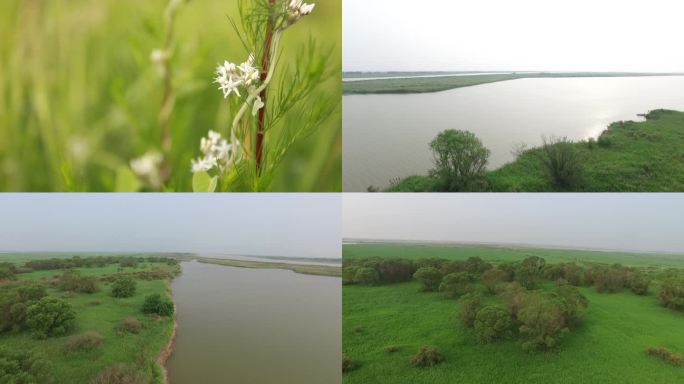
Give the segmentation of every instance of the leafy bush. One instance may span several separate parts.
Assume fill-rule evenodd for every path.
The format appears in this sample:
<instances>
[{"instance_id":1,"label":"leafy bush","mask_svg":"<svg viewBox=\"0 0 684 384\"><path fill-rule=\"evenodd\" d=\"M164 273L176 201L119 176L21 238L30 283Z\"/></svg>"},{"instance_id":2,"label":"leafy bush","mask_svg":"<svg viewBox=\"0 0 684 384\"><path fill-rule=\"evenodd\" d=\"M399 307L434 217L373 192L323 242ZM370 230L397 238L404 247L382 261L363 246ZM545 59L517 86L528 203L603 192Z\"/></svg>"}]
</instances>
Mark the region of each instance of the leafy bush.
<instances>
[{"instance_id":1,"label":"leafy bush","mask_svg":"<svg viewBox=\"0 0 684 384\"><path fill-rule=\"evenodd\" d=\"M342 361L342 372L344 373L349 372L357 368L358 368L358 364L353 360L345 354L343 354Z\"/></svg>"},{"instance_id":2,"label":"leafy bush","mask_svg":"<svg viewBox=\"0 0 684 384\"><path fill-rule=\"evenodd\" d=\"M656 357L670 364L677 366L684 366L684 360L681 354L672 351L666 348L662 347L650 347L645 351L648 355Z\"/></svg>"},{"instance_id":3,"label":"leafy bush","mask_svg":"<svg viewBox=\"0 0 684 384\"><path fill-rule=\"evenodd\" d=\"M172 302L168 299L164 298L159 294L153 294L146 296L142 309L143 313L150 314L156 314L162 316L171 316L174 312L174 306Z\"/></svg>"},{"instance_id":4,"label":"leafy bush","mask_svg":"<svg viewBox=\"0 0 684 384\"><path fill-rule=\"evenodd\" d=\"M469 257L465 262L466 271L472 274L479 275L488 270L492 268L492 265L479 257Z\"/></svg>"},{"instance_id":5,"label":"leafy bush","mask_svg":"<svg viewBox=\"0 0 684 384\"><path fill-rule=\"evenodd\" d=\"M546 170L551 184L556 190L567 191L575 191L580 189L582 181L583 167L583 160L578 151L566 137L560 138L553 137L549 139L543 138L543 146L536 152Z\"/></svg>"},{"instance_id":6,"label":"leafy bush","mask_svg":"<svg viewBox=\"0 0 684 384\"><path fill-rule=\"evenodd\" d=\"M137 259L132 257L122 259L119 263L120 268L127 268L125 267L133 268L137 268L138 266L138 261Z\"/></svg>"},{"instance_id":7,"label":"leafy bush","mask_svg":"<svg viewBox=\"0 0 684 384\"><path fill-rule=\"evenodd\" d=\"M455 272L447 275L443 277L439 286L439 291L444 292L447 297L452 298L457 298L473 290L473 286L471 283L471 279L470 275L464 272Z\"/></svg>"},{"instance_id":8,"label":"leafy bush","mask_svg":"<svg viewBox=\"0 0 684 384\"><path fill-rule=\"evenodd\" d=\"M565 324L568 326L573 326L579 324L586 314L589 302L586 297L581 294L574 286L562 285L553 292L551 293L550 297L556 301L560 307L563 315Z\"/></svg>"},{"instance_id":9,"label":"leafy bush","mask_svg":"<svg viewBox=\"0 0 684 384\"><path fill-rule=\"evenodd\" d=\"M26 315L29 306L47 295L44 287L35 283L30 285L24 285L17 287L4 287L0 289L0 332L12 330L19 330L25 327Z\"/></svg>"},{"instance_id":10,"label":"leafy bush","mask_svg":"<svg viewBox=\"0 0 684 384\"><path fill-rule=\"evenodd\" d=\"M437 135L430 144L433 155L435 168L430 173L440 181L441 189L445 191L482 191L486 183L484 176L485 169L490 152L474 134L466 131L446 130Z\"/></svg>"},{"instance_id":11,"label":"leafy bush","mask_svg":"<svg viewBox=\"0 0 684 384\"><path fill-rule=\"evenodd\" d=\"M69 303L59 298L47 296L41 299L27 308L26 323L36 337L42 338L65 335L71 330L75 322L75 312Z\"/></svg>"},{"instance_id":12,"label":"leafy bush","mask_svg":"<svg viewBox=\"0 0 684 384\"><path fill-rule=\"evenodd\" d=\"M598 141L597 142L599 147L604 148L608 148L612 146L613 144L613 142L611 138L604 134L602 134L598 139Z\"/></svg>"},{"instance_id":13,"label":"leafy bush","mask_svg":"<svg viewBox=\"0 0 684 384\"><path fill-rule=\"evenodd\" d=\"M648 292L648 288L650 284L650 279L645 274L636 273L631 276L631 278L629 282L630 288L632 292L638 295L644 295Z\"/></svg>"},{"instance_id":14,"label":"leafy bush","mask_svg":"<svg viewBox=\"0 0 684 384\"><path fill-rule=\"evenodd\" d=\"M131 317L129 317L122 320L117 328L119 331L137 334L142 330L142 325L138 319Z\"/></svg>"},{"instance_id":15,"label":"leafy bush","mask_svg":"<svg viewBox=\"0 0 684 384\"><path fill-rule=\"evenodd\" d=\"M57 285L60 290L65 291L84 293L94 293L98 291L97 281L95 277L83 277L78 270L66 270L60 277Z\"/></svg>"},{"instance_id":16,"label":"leafy bush","mask_svg":"<svg viewBox=\"0 0 684 384\"><path fill-rule=\"evenodd\" d=\"M361 267L356 270L355 278L354 276L354 281L359 284L366 285L376 285L379 281L379 276L378 272L374 268L368 267Z\"/></svg>"},{"instance_id":17,"label":"leafy bush","mask_svg":"<svg viewBox=\"0 0 684 384\"><path fill-rule=\"evenodd\" d=\"M1 264L0 262L0 280L6 279L9 280L16 280L16 276L15 276L17 272L16 267L13 263L2 262Z\"/></svg>"},{"instance_id":18,"label":"leafy bush","mask_svg":"<svg viewBox=\"0 0 684 384\"><path fill-rule=\"evenodd\" d=\"M484 343L488 343L505 338L511 334L512 323L508 312L503 308L495 306L485 306L477 312L474 323L474 330L480 342Z\"/></svg>"},{"instance_id":19,"label":"leafy bush","mask_svg":"<svg viewBox=\"0 0 684 384\"><path fill-rule=\"evenodd\" d=\"M82 334L71 337L66 343L65 348L66 352L89 352L101 347L104 342L104 337L96 332L90 331Z\"/></svg>"},{"instance_id":20,"label":"leafy bush","mask_svg":"<svg viewBox=\"0 0 684 384\"><path fill-rule=\"evenodd\" d=\"M422 291L428 292L432 291L436 291L439 287L442 277L440 270L434 267L422 267L415 272L413 276L414 278L422 283Z\"/></svg>"},{"instance_id":21,"label":"leafy bush","mask_svg":"<svg viewBox=\"0 0 684 384\"><path fill-rule=\"evenodd\" d=\"M418 367L430 367L442 362L444 358L435 346L422 346L418 351L411 359L411 365Z\"/></svg>"},{"instance_id":22,"label":"leafy bush","mask_svg":"<svg viewBox=\"0 0 684 384\"><path fill-rule=\"evenodd\" d=\"M536 256L532 256L523 260L515 269L515 280L522 286L528 289L535 289L543 276L546 263L544 259Z\"/></svg>"},{"instance_id":23,"label":"leafy bush","mask_svg":"<svg viewBox=\"0 0 684 384\"><path fill-rule=\"evenodd\" d=\"M145 384L145 379L141 374L125 365L120 363L110 367L108 367L99 372L90 382L90 384Z\"/></svg>"},{"instance_id":24,"label":"leafy bush","mask_svg":"<svg viewBox=\"0 0 684 384\"><path fill-rule=\"evenodd\" d=\"M40 355L24 350L20 350L12 349L0 346L0 383L7 384L45 384L52 383L51 363Z\"/></svg>"},{"instance_id":25,"label":"leafy bush","mask_svg":"<svg viewBox=\"0 0 684 384\"><path fill-rule=\"evenodd\" d=\"M416 270L416 268L410 260L398 259L386 259L379 262L376 267L379 275L379 281L383 283L395 283L409 281L412 277Z\"/></svg>"},{"instance_id":26,"label":"leafy bush","mask_svg":"<svg viewBox=\"0 0 684 384\"><path fill-rule=\"evenodd\" d=\"M661 303L668 308L681 311L684 311L684 279L680 278L671 278L666 280L662 283L658 292L658 298Z\"/></svg>"},{"instance_id":27,"label":"leafy bush","mask_svg":"<svg viewBox=\"0 0 684 384\"><path fill-rule=\"evenodd\" d=\"M526 291L518 282L513 282L506 285L500 294L501 297L507 309L513 318L517 318L519 312L523 307L526 295Z\"/></svg>"},{"instance_id":28,"label":"leafy bush","mask_svg":"<svg viewBox=\"0 0 684 384\"><path fill-rule=\"evenodd\" d=\"M459 306L459 311L457 317L459 321L464 327L468 328L472 328L474 324L478 311L482 308L482 296L478 293L469 293L464 295L458 300Z\"/></svg>"},{"instance_id":29,"label":"leafy bush","mask_svg":"<svg viewBox=\"0 0 684 384\"><path fill-rule=\"evenodd\" d=\"M621 267L613 266L611 267L598 267L594 269L592 276L595 289L600 293L605 293L607 292L612 293L617 292L629 286L630 273Z\"/></svg>"},{"instance_id":30,"label":"leafy bush","mask_svg":"<svg viewBox=\"0 0 684 384\"><path fill-rule=\"evenodd\" d=\"M136 290L136 281L129 277L120 277L115 280L112 285L112 296L119 298L124 298L131 297L135 294Z\"/></svg>"},{"instance_id":31,"label":"leafy bush","mask_svg":"<svg viewBox=\"0 0 684 384\"><path fill-rule=\"evenodd\" d=\"M517 319L521 322L520 332L526 339L523 345L523 349L528 350L545 350L552 349L558 346L563 336L568 330L562 308L555 302L546 298L539 294L527 294L523 308L518 313Z\"/></svg>"},{"instance_id":32,"label":"leafy bush","mask_svg":"<svg viewBox=\"0 0 684 384\"><path fill-rule=\"evenodd\" d=\"M356 283L356 275L358 268L357 266L347 266L343 267L342 272L342 283L345 285L352 284Z\"/></svg>"},{"instance_id":33,"label":"leafy bush","mask_svg":"<svg viewBox=\"0 0 684 384\"><path fill-rule=\"evenodd\" d=\"M508 274L504 271L495 267L494 269L490 269L484 272L481 277L482 282L489 292L493 294L497 292L501 288L502 284L508 281Z\"/></svg>"}]
</instances>

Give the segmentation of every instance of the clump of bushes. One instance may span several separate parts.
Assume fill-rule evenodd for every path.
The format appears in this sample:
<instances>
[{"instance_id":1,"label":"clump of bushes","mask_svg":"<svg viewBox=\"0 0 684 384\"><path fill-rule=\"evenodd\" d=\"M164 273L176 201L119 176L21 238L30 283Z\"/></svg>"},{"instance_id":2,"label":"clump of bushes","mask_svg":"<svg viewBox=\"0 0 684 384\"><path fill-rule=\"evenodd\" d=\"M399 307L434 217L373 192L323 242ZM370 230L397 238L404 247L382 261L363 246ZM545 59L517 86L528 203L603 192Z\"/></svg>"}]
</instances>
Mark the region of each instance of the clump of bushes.
<instances>
[{"instance_id":1,"label":"clump of bushes","mask_svg":"<svg viewBox=\"0 0 684 384\"><path fill-rule=\"evenodd\" d=\"M472 279L471 275L465 272L455 272L447 275L443 277L439 286L439 291L444 293L446 297L453 298L457 298L473 290Z\"/></svg>"},{"instance_id":2,"label":"clump of bushes","mask_svg":"<svg viewBox=\"0 0 684 384\"><path fill-rule=\"evenodd\" d=\"M342 272L343 284L353 284L372 285L390 283L397 283L411 280L416 268L413 262L409 260L399 259L369 259L353 264L345 265Z\"/></svg>"},{"instance_id":3,"label":"clump of bushes","mask_svg":"<svg viewBox=\"0 0 684 384\"><path fill-rule=\"evenodd\" d=\"M684 366L684 360L681 354L675 352L663 347L650 347L645 351L648 355L656 357L670 364L677 366Z\"/></svg>"},{"instance_id":4,"label":"clump of bushes","mask_svg":"<svg viewBox=\"0 0 684 384\"><path fill-rule=\"evenodd\" d=\"M35 337L39 338L43 338L66 335L72 329L75 323L75 312L69 303L59 298L47 296L41 299L34 304L28 307L26 314L26 324L32 331Z\"/></svg>"},{"instance_id":5,"label":"clump of bushes","mask_svg":"<svg viewBox=\"0 0 684 384\"><path fill-rule=\"evenodd\" d=\"M444 359L442 355L435 346L422 346L418 351L410 360L411 365L418 367L430 367L435 365L443 361Z\"/></svg>"},{"instance_id":6,"label":"clump of bushes","mask_svg":"<svg viewBox=\"0 0 684 384\"><path fill-rule=\"evenodd\" d=\"M474 331L479 341L483 343L489 343L494 341L503 339L510 336L512 324L509 314L505 309L497 306L485 306L477 312L474 323Z\"/></svg>"},{"instance_id":7,"label":"clump of bushes","mask_svg":"<svg viewBox=\"0 0 684 384\"><path fill-rule=\"evenodd\" d=\"M121 332L125 332L129 333L138 334L142 329L142 325L138 319L131 317L123 319L120 323L117 328Z\"/></svg>"},{"instance_id":8,"label":"clump of bushes","mask_svg":"<svg viewBox=\"0 0 684 384\"><path fill-rule=\"evenodd\" d=\"M168 299L164 298L159 294L151 294L146 297L142 309L143 313L150 314L155 314L161 316L169 316L173 315L174 311L174 306L172 302Z\"/></svg>"},{"instance_id":9,"label":"clump of bushes","mask_svg":"<svg viewBox=\"0 0 684 384\"><path fill-rule=\"evenodd\" d=\"M23 383L42 384L47 384L52 382L51 363L40 355L24 350L10 349L0 345L0 383L17 384Z\"/></svg>"},{"instance_id":10,"label":"clump of bushes","mask_svg":"<svg viewBox=\"0 0 684 384\"><path fill-rule=\"evenodd\" d=\"M16 266L12 263L11 263L4 262L0 263L0 280L6 279L9 280L16 280L16 275L17 271Z\"/></svg>"},{"instance_id":11,"label":"clump of bushes","mask_svg":"<svg viewBox=\"0 0 684 384\"><path fill-rule=\"evenodd\" d=\"M120 277L114 281L111 288L111 292L114 297L120 298L124 298L131 297L135 294L136 290L136 281L129 277Z\"/></svg>"},{"instance_id":12,"label":"clump of bushes","mask_svg":"<svg viewBox=\"0 0 684 384\"><path fill-rule=\"evenodd\" d=\"M642 274L637 273L633 274L629 283L630 285L630 290L634 293L638 295L645 295L648 291L649 286L651 281L648 277Z\"/></svg>"},{"instance_id":13,"label":"clump of bushes","mask_svg":"<svg viewBox=\"0 0 684 384\"><path fill-rule=\"evenodd\" d=\"M684 279L680 278L669 278L662 283L658 292L658 300L666 307L675 310L684 311Z\"/></svg>"},{"instance_id":14,"label":"clump of bushes","mask_svg":"<svg viewBox=\"0 0 684 384\"><path fill-rule=\"evenodd\" d=\"M531 256L523 260L515 267L514 274L514 279L522 286L528 289L535 289L538 285L543 276L546 264L545 259L535 256Z\"/></svg>"},{"instance_id":15,"label":"clump of bushes","mask_svg":"<svg viewBox=\"0 0 684 384\"><path fill-rule=\"evenodd\" d=\"M66 352L90 352L102 346L104 342L104 337L96 332L90 331L82 334L71 337L66 343L65 348Z\"/></svg>"},{"instance_id":16,"label":"clump of bushes","mask_svg":"<svg viewBox=\"0 0 684 384\"><path fill-rule=\"evenodd\" d=\"M95 277L83 277L78 270L66 270L59 278L57 285L60 290L68 292L89 293L94 293L98 291L97 281Z\"/></svg>"},{"instance_id":17,"label":"clump of bushes","mask_svg":"<svg viewBox=\"0 0 684 384\"><path fill-rule=\"evenodd\" d=\"M468 328L472 328L474 325L477 313L482 307L482 298L480 294L476 292L472 293L469 293L461 297L458 302L459 304L459 311L457 317L459 321L464 327Z\"/></svg>"},{"instance_id":18,"label":"clump of bushes","mask_svg":"<svg viewBox=\"0 0 684 384\"><path fill-rule=\"evenodd\" d=\"M579 151L575 148L573 143L565 137L559 138L552 137L551 139L543 138L543 144L540 149L536 152L546 171L551 184L554 189L562 191L575 191L581 189L582 180L584 165Z\"/></svg>"},{"instance_id":19,"label":"clump of bushes","mask_svg":"<svg viewBox=\"0 0 684 384\"><path fill-rule=\"evenodd\" d=\"M427 292L437 291L439 287L442 278L442 274L438 268L432 267L421 267L414 273L413 277L422 283L422 291Z\"/></svg>"},{"instance_id":20,"label":"clump of bushes","mask_svg":"<svg viewBox=\"0 0 684 384\"><path fill-rule=\"evenodd\" d=\"M505 270L497 268L486 270L481 276L481 281L486 288L489 293L493 294L498 292L503 284L509 281L509 275Z\"/></svg>"},{"instance_id":21,"label":"clump of bushes","mask_svg":"<svg viewBox=\"0 0 684 384\"><path fill-rule=\"evenodd\" d=\"M343 354L342 361L342 372L344 373L349 372L357 368L358 368L358 363L357 363L345 354Z\"/></svg>"},{"instance_id":22,"label":"clump of bushes","mask_svg":"<svg viewBox=\"0 0 684 384\"><path fill-rule=\"evenodd\" d=\"M26 327L26 315L29 307L47 295L45 288L41 285L33 284L31 285L24 285L17 287L13 287L9 286L0 288L0 332L11 331L9 330L18 331Z\"/></svg>"},{"instance_id":23,"label":"clump of bushes","mask_svg":"<svg viewBox=\"0 0 684 384\"><path fill-rule=\"evenodd\" d=\"M138 372L125 365L120 363L106 368L99 372L90 382L90 384L144 384L146 379Z\"/></svg>"},{"instance_id":24,"label":"clump of bushes","mask_svg":"<svg viewBox=\"0 0 684 384\"><path fill-rule=\"evenodd\" d=\"M437 135L429 144L433 154L434 168L430 171L430 175L438 180L438 188L443 191L461 192L468 191L481 191L486 189L487 185L484 176L486 166L490 152L474 134L468 131L446 130Z\"/></svg>"}]
</instances>

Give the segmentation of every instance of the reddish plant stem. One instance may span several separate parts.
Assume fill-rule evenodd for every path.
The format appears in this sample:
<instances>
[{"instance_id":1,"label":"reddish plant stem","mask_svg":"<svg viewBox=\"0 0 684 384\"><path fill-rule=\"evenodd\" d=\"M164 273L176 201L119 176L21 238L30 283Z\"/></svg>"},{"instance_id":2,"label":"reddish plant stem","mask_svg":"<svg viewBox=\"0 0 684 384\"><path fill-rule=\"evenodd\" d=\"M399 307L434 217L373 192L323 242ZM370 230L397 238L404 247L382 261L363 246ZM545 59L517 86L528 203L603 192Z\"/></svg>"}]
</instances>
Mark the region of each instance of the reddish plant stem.
<instances>
[{"instance_id":1,"label":"reddish plant stem","mask_svg":"<svg viewBox=\"0 0 684 384\"><path fill-rule=\"evenodd\" d=\"M257 174L261 173L262 157L264 143L265 125L266 102L267 94L266 88L264 88L259 95L264 105L258 112L258 123L256 140L255 155ZM272 12L268 23L261 66L260 79L262 83L266 80L270 63L271 47L273 36L273 32L274 25L273 14ZM275 0L269 0L269 4L272 8L275 4Z\"/></svg>"}]
</instances>

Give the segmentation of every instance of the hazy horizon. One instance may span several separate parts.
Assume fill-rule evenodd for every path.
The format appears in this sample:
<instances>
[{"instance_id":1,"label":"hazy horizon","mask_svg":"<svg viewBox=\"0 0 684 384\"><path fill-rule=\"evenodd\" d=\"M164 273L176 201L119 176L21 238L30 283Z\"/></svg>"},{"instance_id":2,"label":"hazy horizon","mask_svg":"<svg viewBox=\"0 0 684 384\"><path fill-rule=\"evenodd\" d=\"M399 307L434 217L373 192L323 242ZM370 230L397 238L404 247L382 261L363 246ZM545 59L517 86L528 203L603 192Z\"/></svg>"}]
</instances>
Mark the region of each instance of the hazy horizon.
<instances>
[{"instance_id":1,"label":"hazy horizon","mask_svg":"<svg viewBox=\"0 0 684 384\"><path fill-rule=\"evenodd\" d=\"M684 240L681 235L681 218L684 214L684 195L654 194L388 194L384 197L373 194L346 194L343 198L343 239L353 239L394 241L533 246L560 248L652 253L684 254Z\"/></svg>"},{"instance_id":2,"label":"hazy horizon","mask_svg":"<svg viewBox=\"0 0 684 384\"><path fill-rule=\"evenodd\" d=\"M684 31L684 24L679 22L680 15L684 13L684 3L674 0L655 0L648 2L633 0L607 0L599 2L584 0L562 3L551 3L540 0L523 0L516 2L501 0L485 0L474 2L443 0L427 0L418 4L409 0L377 0L370 2L359 0L345 0L343 4L343 71L487 71L681 72L684 68L684 50L677 49Z\"/></svg>"},{"instance_id":3,"label":"hazy horizon","mask_svg":"<svg viewBox=\"0 0 684 384\"><path fill-rule=\"evenodd\" d=\"M340 241L341 221L340 215L341 197L332 194L82 194L0 194L0 210L4 214L0 225L0 253L192 253L204 255L268 256L341 259Z\"/></svg>"}]
</instances>

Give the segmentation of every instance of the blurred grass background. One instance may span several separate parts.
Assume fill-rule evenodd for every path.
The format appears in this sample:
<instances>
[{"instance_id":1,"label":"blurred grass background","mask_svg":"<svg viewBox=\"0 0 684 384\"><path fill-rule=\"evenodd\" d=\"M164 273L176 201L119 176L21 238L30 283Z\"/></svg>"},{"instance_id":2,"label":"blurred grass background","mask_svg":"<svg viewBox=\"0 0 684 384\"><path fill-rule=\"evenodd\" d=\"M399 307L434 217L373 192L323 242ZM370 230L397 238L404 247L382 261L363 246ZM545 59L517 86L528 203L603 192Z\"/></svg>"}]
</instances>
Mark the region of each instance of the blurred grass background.
<instances>
[{"instance_id":1,"label":"blurred grass background","mask_svg":"<svg viewBox=\"0 0 684 384\"><path fill-rule=\"evenodd\" d=\"M151 50L162 46L164 32L162 16L167 0L2 0L0 7L0 191L111 191L115 189L115 171L149 150L159 148L159 129L158 116L162 100L162 80L150 59ZM191 191L190 159L199 156L199 140L211 129L226 133L232 114L213 81L215 66L226 59L239 62L247 57L226 16L237 17L236 0L192 0L178 12L176 24L176 44L173 63L176 103L172 121L172 175L167 187L168 191ZM278 170L269 191L341 191L341 112L340 107L312 136L295 144ZM341 0L317 0L314 12L289 30L284 37L281 71L286 61L293 60L302 45L312 36L324 47L334 46L332 63L341 66ZM341 67L336 76L309 97L317 98L321 91L338 95L341 104Z\"/></svg>"}]
</instances>

